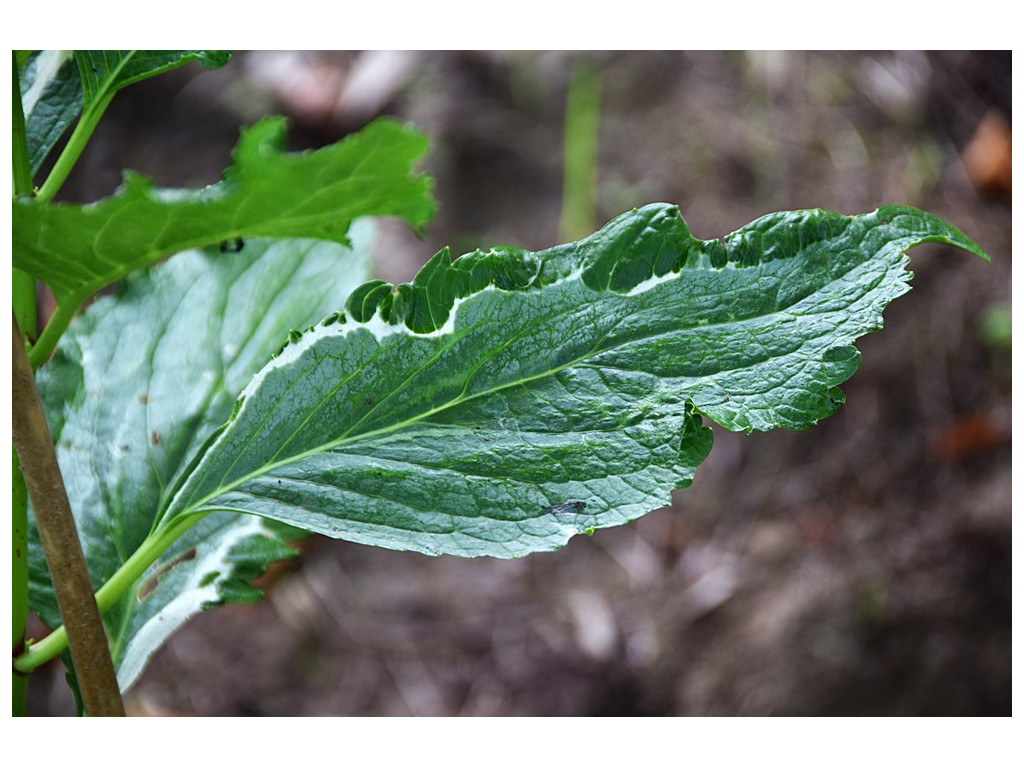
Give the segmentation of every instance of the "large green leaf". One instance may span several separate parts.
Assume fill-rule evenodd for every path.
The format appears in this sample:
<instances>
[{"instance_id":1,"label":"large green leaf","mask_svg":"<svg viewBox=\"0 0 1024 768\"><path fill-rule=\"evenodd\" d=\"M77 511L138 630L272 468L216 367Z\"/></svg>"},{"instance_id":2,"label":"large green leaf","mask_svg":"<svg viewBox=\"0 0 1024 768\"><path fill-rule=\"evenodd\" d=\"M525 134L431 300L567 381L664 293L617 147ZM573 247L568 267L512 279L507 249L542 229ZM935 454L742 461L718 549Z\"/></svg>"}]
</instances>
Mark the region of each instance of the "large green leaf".
<instances>
[{"instance_id":1,"label":"large green leaf","mask_svg":"<svg viewBox=\"0 0 1024 768\"><path fill-rule=\"evenodd\" d=\"M472 253L452 262L444 251L431 260L410 285L370 282L352 293L345 313L334 314L286 347L245 389L231 418L166 498L161 526L215 511L252 513L333 537L432 554L514 556L558 547L577 532L620 524L670 502L670 490L688 485L712 444L702 414L731 430L803 429L834 412L844 401L838 385L852 375L860 361L853 340L882 326L881 312L890 300L908 290L905 250L925 242L947 243L984 255L968 238L938 218L912 208L890 207L853 218L816 210L767 215L719 242L694 239L674 206L653 205L623 215L586 240L536 253L511 249Z\"/></svg>"},{"instance_id":2,"label":"large green leaf","mask_svg":"<svg viewBox=\"0 0 1024 768\"><path fill-rule=\"evenodd\" d=\"M47 50L30 52L23 65L19 67L19 80L25 118L26 136L31 170L33 174L39 169L49 152L80 113L82 107L83 89L79 70L72 51Z\"/></svg>"},{"instance_id":3,"label":"large green leaf","mask_svg":"<svg viewBox=\"0 0 1024 768\"><path fill-rule=\"evenodd\" d=\"M351 230L353 248L313 240L248 240L240 253L190 251L128 280L120 296L100 298L75 322L60 343L53 361L38 372L38 386L49 416L57 452L94 584L104 584L149 535L168 488L202 443L230 415L237 394L284 343L291 330L306 327L344 303L351 290L367 278L371 223L359 220ZM104 617L111 638L122 687L129 685L161 642L193 613L220 602L252 600L259 595L247 582L273 560L294 554L285 544L290 535L282 527L257 518L228 514L210 516L188 531ZM37 534L33 531L30 553L32 606L51 627L61 623Z\"/></svg>"},{"instance_id":4,"label":"large green leaf","mask_svg":"<svg viewBox=\"0 0 1024 768\"><path fill-rule=\"evenodd\" d=\"M422 227L431 217L435 209L429 177L411 174L412 167L428 146L423 135L392 120L379 120L338 143L311 153L283 153L284 120L266 119L243 133L222 182L199 191L155 189L147 178L129 172L119 193L91 205L42 204L30 199L13 200L13 265L50 285L60 303L76 304L106 285L141 267L182 250L249 237L314 237L344 243L348 224L356 217L368 215L402 216L412 227Z\"/></svg>"}]
</instances>

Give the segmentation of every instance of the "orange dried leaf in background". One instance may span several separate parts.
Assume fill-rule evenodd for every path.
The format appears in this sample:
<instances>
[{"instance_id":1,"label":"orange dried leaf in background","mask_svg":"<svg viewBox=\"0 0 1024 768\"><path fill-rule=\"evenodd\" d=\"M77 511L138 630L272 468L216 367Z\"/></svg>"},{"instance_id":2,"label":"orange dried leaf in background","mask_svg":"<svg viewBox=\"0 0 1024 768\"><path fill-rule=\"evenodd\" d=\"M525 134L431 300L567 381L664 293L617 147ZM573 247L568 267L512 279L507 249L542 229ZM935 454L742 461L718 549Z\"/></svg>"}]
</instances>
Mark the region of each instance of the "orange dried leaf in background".
<instances>
[{"instance_id":1,"label":"orange dried leaf in background","mask_svg":"<svg viewBox=\"0 0 1024 768\"><path fill-rule=\"evenodd\" d=\"M933 443L933 455L943 463L953 464L961 460L964 456L984 450L999 442L1001 436L998 429L987 415L979 414L958 421L950 425Z\"/></svg>"},{"instance_id":2,"label":"orange dried leaf in background","mask_svg":"<svg viewBox=\"0 0 1024 768\"><path fill-rule=\"evenodd\" d=\"M1009 123L999 110L992 109L986 114L979 124L971 140L962 152L962 160L968 176L976 190L983 194L1012 196L1012 163L1011 128Z\"/></svg>"}]
</instances>

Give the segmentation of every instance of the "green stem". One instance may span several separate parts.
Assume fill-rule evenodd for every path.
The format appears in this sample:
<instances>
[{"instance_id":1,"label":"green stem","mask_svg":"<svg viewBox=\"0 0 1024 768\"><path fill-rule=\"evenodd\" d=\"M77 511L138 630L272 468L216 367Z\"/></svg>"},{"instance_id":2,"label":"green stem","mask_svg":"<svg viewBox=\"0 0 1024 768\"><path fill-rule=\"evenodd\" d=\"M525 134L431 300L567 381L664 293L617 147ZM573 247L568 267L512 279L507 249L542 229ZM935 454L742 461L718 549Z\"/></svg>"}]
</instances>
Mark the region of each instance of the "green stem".
<instances>
[{"instance_id":1,"label":"green stem","mask_svg":"<svg viewBox=\"0 0 1024 768\"><path fill-rule=\"evenodd\" d=\"M24 476L21 471L17 450L12 450L12 656L18 656L24 651L28 611L28 555L27 550L28 508L28 494ZM14 192L17 197L33 194L31 167L28 155L26 132L16 56L12 50L12 160ZM15 268L12 275L13 310L17 323L30 340L34 340L37 328L36 284L34 278ZM12 676L12 715L22 716L26 715L27 692L27 676L15 672Z\"/></svg>"},{"instance_id":2,"label":"green stem","mask_svg":"<svg viewBox=\"0 0 1024 768\"><path fill-rule=\"evenodd\" d=\"M67 178L92 135L95 129L114 96L114 91L97 100L84 112L49 175L37 193L37 198L42 202L48 202L55 196Z\"/></svg>"},{"instance_id":3,"label":"green stem","mask_svg":"<svg viewBox=\"0 0 1024 768\"><path fill-rule=\"evenodd\" d=\"M82 302L72 299L57 304L56 308L46 325L36 344L31 347L28 352L28 358L33 368L37 368L49 358L61 336L73 318Z\"/></svg>"},{"instance_id":4,"label":"green stem","mask_svg":"<svg viewBox=\"0 0 1024 768\"><path fill-rule=\"evenodd\" d=\"M16 268L12 268L12 284L13 310L18 323L26 337L27 343L34 343L37 331L37 316L36 281L32 276Z\"/></svg>"},{"instance_id":5,"label":"green stem","mask_svg":"<svg viewBox=\"0 0 1024 768\"><path fill-rule=\"evenodd\" d=\"M24 477L21 471L16 450L12 452L13 466L12 513L12 655L16 657L24 652L28 610L27 510L28 496ZM23 674L15 672L12 677L12 713L16 716L24 716L26 710L27 688L27 677Z\"/></svg>"},{"instance_id":6,"label":"green stem","mask_svg":"<svg viewBox=\"0 0 1024 768\"><path fill-rule=\"evenodd\" d=\"M12 50L12 72L13 76L12 97L12 151L14 191L17 196L27 196L32 194L32 174L27 145L27 139L16 55Z\"/></svg>"},{"instance_id":7,"label":"green stem","mask_svg":"<svg viewBox=\"0 0 1024 768\"><path fill-rule=\"evenodd\" d=\"M151 534L96 594L95 599L101 614L119 602L145 572L166 549L207 513L202 513L176 519L170 525ZM62 625L41 641L31 644L27 651L15 659L14 668L25 675L60 654L68 645L66 629Z\"/></svg>"},{"instance_id":8,"label":"green stem","mask_svg":"<svg viewBox=\"0 0 1024 768\"><path fill-rule=\"evenodd\" d=\"M14 192L17 197L27 197L33 195L31 166L28 154L26 132L16 57L12 51L13 62L12 107L12 159ZM34 341L37 332L36 305L36 283L33 277L18 269L13 269L12 289L15 316L23 332L30 341Z\"/></svg>"},{"instance_id":9,"label":"green stem","mask_svg":"<svg viewBox=\"0 0 1024 768\"><path fill-rule=\"evenodd\" d=\"M32 185L32 174L27 145L27 140L17 64L14 59L12 111L13 115L12 146L15 194L20 197L35 194L39 201L47 202L58 192L87 143L113 96L113 92L99 100L84 113L46 181L37 194ZM36 318L36 282L34 278L18 269L13 269L13 289L15 317L29 342L34 344L29 352L29 359L34 369L47 360L82 301L65 301L57 310L47 324L38 343L36 339L38 332Z\"/></svg>"}]
</instances>

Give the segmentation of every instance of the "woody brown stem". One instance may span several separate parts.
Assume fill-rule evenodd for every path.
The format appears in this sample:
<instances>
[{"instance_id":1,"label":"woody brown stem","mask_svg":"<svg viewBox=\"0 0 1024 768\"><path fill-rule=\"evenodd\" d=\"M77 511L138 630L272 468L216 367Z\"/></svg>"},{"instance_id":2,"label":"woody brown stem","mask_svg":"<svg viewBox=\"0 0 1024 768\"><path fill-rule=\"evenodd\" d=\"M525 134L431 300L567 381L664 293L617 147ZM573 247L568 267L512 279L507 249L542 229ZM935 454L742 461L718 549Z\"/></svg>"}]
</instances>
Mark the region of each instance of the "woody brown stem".
<instances>
[{"instance_id":1,"label":"woody brown stem","mask_svg":"<svg viewBox=\"0 0 1024 768\"><path fill-rule=\"evenodd\" d=\"M67 636L70 651L87 716L124 716L124 710L106 635L94 595L85 559L57 461L51 436L41 404L17 319L13 318L12 426L14 439Z\"/></svg>"}]
</instances>

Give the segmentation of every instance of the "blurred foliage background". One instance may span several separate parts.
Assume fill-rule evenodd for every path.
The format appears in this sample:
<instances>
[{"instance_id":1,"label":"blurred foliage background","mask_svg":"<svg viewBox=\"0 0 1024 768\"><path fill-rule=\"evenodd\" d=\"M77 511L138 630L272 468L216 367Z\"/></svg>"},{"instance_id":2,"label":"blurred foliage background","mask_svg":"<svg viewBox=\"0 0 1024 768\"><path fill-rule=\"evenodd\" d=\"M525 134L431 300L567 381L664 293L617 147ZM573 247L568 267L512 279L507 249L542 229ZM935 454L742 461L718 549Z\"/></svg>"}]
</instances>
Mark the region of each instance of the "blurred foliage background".
<instances>
[{"instance_id":1,"label":"blurred foliage background","mask_svg":"<svg viewBox=\"0 0 1024 768\"><path fill-rule=\"evenodd\" d=\"M888 203L917 205L951 221L989 251L992 265L935 245L913 250L914 290L887 310L885 331L861 340L862 368L844 388L849 402L839 413L809 432L738 436L716 428L716 445L691 488L676 493L674 504L625 527L574 539L563 551L512 561L436 559L320 539L307 540L302 558L267 575L263 604L222 608L194 620L161 652L127 700L135 715L1005 715L1011 714L1011 52L242 52L222 71L190 67L133 87L118 96L66 189L65 198L87 201L113 192L125 167L149 174L162 186L201 185L218 180L241 126L271 112L290 116L292 150L323 145L386 113L411 121L432 137L433 149L423 168L434 176L441 212L420 240L396 222L382 224L375 255L379 277L404 282L444 244L457 253L501 244L540 249L592 230L624 210L656 200L677 203L697 237L719 237L770 211L816 206L854 215ZM59 666L32 676L29 707L36 714L72 711Z\"/></svg>"}]
</instances>

